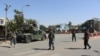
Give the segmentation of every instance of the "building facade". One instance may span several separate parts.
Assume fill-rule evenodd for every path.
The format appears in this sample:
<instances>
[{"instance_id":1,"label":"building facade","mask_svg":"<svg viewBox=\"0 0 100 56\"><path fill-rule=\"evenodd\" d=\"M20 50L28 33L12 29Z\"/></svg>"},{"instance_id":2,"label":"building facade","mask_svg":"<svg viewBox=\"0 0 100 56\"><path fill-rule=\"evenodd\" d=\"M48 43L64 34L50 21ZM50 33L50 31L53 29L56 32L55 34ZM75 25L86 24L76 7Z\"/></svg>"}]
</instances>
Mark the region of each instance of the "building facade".
<instances>
[{"instance_id":1,"label":"building facade","mask_svg":"<svg viewBox=\"0 0 100 56\"><path fill-rule=\"evenodd\" d=\"M5 18L0 18L0 26L5 26L5 25L7 21Z\"/></svg>"},{"instance_id":2,"label":"building facade","mask_svg":"<svg viewBox=\"0 0 100 56\"><path fill-rule=\"evenodd\" d=\"M0 39L5 39L5 27L7 20L4 18L0 18Z\"/></svg>"},{"instance_id":3,"label":"building facade","mask_svg":"<svg viewBox=\"0 0 100 56\"><path fill-rule=\"evenodd\" d=\"M66 32L70 29L69 28L68 24L57 24L61 27L56 28L56 29L61 31L62 32Z\"/></svg>"}]
</instances>

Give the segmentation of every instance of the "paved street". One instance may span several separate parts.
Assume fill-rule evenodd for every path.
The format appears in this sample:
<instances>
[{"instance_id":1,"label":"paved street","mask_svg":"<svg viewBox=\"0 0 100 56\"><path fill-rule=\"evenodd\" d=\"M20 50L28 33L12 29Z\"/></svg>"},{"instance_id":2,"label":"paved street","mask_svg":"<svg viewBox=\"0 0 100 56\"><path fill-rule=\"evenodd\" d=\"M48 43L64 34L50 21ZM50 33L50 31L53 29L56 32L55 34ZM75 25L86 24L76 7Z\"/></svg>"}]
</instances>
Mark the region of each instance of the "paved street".
<instances>
[{"instance_id":1,"label":"paved street","mask_svg":"<svg viewBox=\"0 0 100 56\"><path fill-rule=\"evenodd\" d=\"M48 48L48 39L44 41L39 41L28 43L18 43L14 49L14 47L10 48L8 48L9 44L8 44L1 46L0 47L0 56L100 56L100 52L98 51L100 51L100 47L99 42L100 44L100 38L99 37L97 38L91 38L89 42L92 47L89 51L88 49L86 50L82 49L84 48L82 37L83 39L83 34L81 33L79 34L77 34L77 42L72 42L71 39L71 34L56 34L55 43L55 50L47 50Z\"/></svg>"}]
</instances>

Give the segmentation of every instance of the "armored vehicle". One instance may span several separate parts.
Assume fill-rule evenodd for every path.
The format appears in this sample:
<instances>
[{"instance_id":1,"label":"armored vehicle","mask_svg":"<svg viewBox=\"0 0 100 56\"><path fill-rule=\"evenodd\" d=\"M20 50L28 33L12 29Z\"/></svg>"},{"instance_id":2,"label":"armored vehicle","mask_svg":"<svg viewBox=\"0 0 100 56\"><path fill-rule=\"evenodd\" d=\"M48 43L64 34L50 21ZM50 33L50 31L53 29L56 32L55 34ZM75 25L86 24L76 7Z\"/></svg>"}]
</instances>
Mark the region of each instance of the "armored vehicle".
<instances>
[{"instance_id":1,"label":"armored vehicle","mask_svg":"<svg viewBox=\"0 0 100 56\"><path fill-rule=\"evenodd\" d=\"M42 40L42 41L46 39L46 32L38 29L36 27L28 27L28 28L25 26L26 28L22 29L22 30L18 30L17 39L18 42L23 42L23 41L27 43L31 42L32 40ZM27 28L27 29L26 29Z\"/></svg>"}]
</instances>

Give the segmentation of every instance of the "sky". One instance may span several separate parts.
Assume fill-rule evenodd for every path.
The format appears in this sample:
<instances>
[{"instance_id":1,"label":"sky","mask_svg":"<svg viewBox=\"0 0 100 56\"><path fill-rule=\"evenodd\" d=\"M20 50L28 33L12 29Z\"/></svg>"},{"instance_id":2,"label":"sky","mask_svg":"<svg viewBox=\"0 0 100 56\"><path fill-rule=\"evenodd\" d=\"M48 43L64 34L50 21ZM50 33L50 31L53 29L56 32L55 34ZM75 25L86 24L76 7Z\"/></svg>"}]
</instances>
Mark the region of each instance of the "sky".
<instances>
[{"instance_id":1,"label":"sky","mask_svg":"<svg viewBox=\"0 0 100 56\"><path fill-rule=\"evenodd\" d=\"M14 14L15 16L14 9L20 10L20 12L23 8L23 12L26 19L31 19L29 18L37 20L38 23L41 24L46 25L44 26L53 25L65 23L68 24L69 22L70 21L71 21L73 25L81 24L87 20L91 19L97 17L95 18L100 18L100 0L0 0L0 17L5 18L5 12L4 8L5 10L5 6L4 2L5 3L9 5L11 5L11 6L8 11L8 18L10 19L14 19ZM24 5L26 5L31 5L28 7Z\"/></svg>"}]
</instances>

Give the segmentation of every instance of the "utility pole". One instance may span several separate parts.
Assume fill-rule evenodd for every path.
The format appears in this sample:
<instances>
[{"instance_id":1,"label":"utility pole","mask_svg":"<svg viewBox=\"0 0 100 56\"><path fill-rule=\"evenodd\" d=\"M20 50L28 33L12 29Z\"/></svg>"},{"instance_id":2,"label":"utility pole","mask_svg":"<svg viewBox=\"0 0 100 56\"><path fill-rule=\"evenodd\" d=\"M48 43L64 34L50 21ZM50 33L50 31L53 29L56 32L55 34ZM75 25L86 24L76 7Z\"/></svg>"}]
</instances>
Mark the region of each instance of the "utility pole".
<instances>
[{"instance_id":1,"label":"utility pole","mask_svg":"<svg viewBox=\"0 0 100 56\"><path fill-rule=\"evenodd\" d=\"M24 5L21 9L21 14L24 20L24 12L23 11L24 7L29 7L31 5ZM26 21L24 21L23 26L25 22Z\"/></svg>"},{"instance_id":2,"label":"utility pole","mask_svg":"<svg viewBox=\"0 0 100 56\"><path fill-rule=\"evenodd\" d=\"M25 7L29 7L31 5L24 5L21 9L22 16L24 17L23 7L24 8Z\"/></svg>"},{"instance_id":3,"label":"utility pole","mask_svg":"<svg viewBox=\"0 0 100 56\"><path fill-rule=\"evenodd\" d=\"M12 6L10 5L9 5L5 3L4 3L6 7L5 6L5 10L6 16L5 14L6 19L5 26L5 40L7 40L7 24L8 20L9 20L7 16L8 14L7 15L8 11L8 9Z\"/></svg>"}]
</instances>

